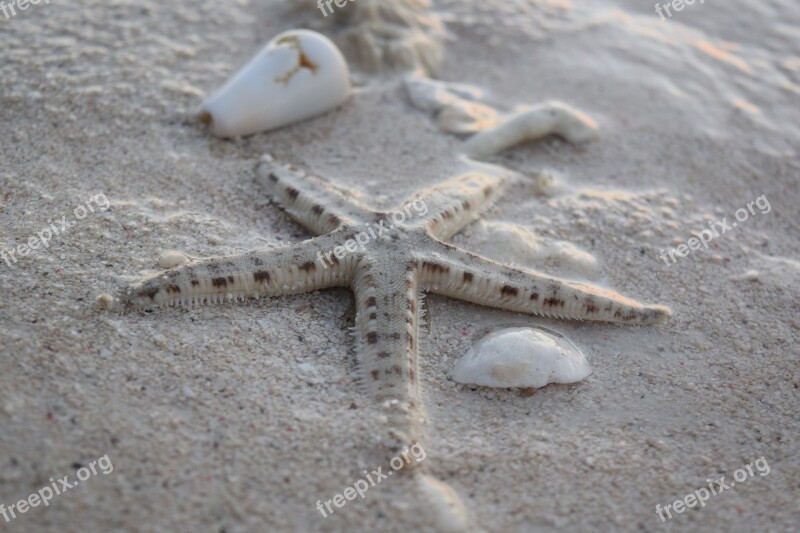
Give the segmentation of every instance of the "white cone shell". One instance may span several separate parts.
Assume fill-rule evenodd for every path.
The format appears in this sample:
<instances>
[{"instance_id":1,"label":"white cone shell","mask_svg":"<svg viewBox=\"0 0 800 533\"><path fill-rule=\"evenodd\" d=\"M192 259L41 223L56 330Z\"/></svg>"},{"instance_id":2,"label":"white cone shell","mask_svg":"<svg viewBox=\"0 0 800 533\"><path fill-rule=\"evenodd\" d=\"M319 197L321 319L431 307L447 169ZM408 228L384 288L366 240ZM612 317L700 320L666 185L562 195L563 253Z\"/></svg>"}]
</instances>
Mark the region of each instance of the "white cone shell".
<instances>
[{"instance_id":1,"label":"white cone shell","mask_svg":"<svg viewBox=\"0 0 800 533\"><path fill-rule=\"evenodd\" d=\"M201 119L209 124L211 134L218 137L234 137L270 130L306 119L330 110L346 101L351 91L349 71L346 61L336 45L322 34L308 30L290 30L275 37L253 58L230 78L224 85L202 104L198 113Z\"/></svg>"},{"instance_id":2,"label":"white cone shell","mask_svg":"<svg viewBox=\"0 0 800 533\"><path fill-rule=\"evenodd\" d=\"M456 363L453 372L453 378L456 382L497 388L528 387L540 388L550 383L571 383L579 381L591 374L591 369L587 360L578 348L564 338L533 328L519 327L501 329L488 334L475 343Z\"/></svg>"}]
</instances>

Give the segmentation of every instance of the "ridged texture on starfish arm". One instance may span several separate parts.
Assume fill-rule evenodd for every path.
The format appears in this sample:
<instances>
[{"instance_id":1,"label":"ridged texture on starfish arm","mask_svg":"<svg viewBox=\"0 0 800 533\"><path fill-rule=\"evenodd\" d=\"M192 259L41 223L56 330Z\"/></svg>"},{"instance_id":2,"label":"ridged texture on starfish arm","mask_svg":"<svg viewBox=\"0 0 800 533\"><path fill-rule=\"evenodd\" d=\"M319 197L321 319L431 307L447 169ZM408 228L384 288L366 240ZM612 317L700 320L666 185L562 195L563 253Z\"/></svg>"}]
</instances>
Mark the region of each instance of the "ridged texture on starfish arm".
<instances>
[{"instance_id":1,"label":"ridged texture on starfish arm","mask_svg":"<svg viewBox=\"0 0 800 533\"><path fill-rule=\"evenodd\" d=\"M477 172L473 172L446 181L418 194L413 201L405 204L404 208L422 203L428 208L427 214L417 217L409 224L425 228L432 235L440 239L447 239L459 231L477 217L483 209L491 205L501 196L503 188L506 182L505 178Z\"/></svg>"},{"instance_id":2,"label":"ridged texture on starfish arm","mask_svg":"<svg viewBox=\"0 0 800 533\"><path fill-rule=\"evenodd\" d=\"M289 166L273 165L269 156L265 156L261 163L270 171L260 176L260 181L272 198L279 203L290 216L314 234L319 235L333 231L344 223L353 223L368 216L371 212L368 208L359 203L357 193L343 188L336 187L325 180Z\"/></svg>"},{"instance_id":3,"label":"ridged texture on starfish arm","mask_svg":"<svg viewBox=\"0 0 800 533\"><path fill-rule=\"evenodd\" d=\"M388 420L390 445L396 451L416 442L424 419L424 414L419 394L417 361L418 347L417 339L419 315L419 290L417 278L417 266L414 262L392 261L371 261L365 258L360 262L353 286L357 306L356 332L361 383L368 394L383 407Z\"/></svg>"},{"instance_id":4,"label":"ridged texture on starfish arm","mask_svg":"<svg viewBox=\"0 0 800 533\"><path fill-rule=\"evenodd\" d=\"M592 320L633 324L648 324L670 315L670 309L657 305L647 306L614 292L595 286L558 279L544 274L501 265L491 260L459 249L445 243L440 243L440 251L424 255L421 282L424 290L466 301L512 311L569 319Z\"/></svg>"},{"instance_id":5,"label":"ridged texture on starfish arm","mask_svg":"<svg viewBox=\"0 0 800 533\"><path fill-rule=\"evenodd\" d=\"M240 300L251 298L279 296L311 291L325 288L350 286L355 269L356 257L346 257L325 269L315 263L317 251L338 245L341 237L338 232L295 244L250 252L242 255L193 260L161 273L153 275L123 290L119 297L119 307L122 312L138 308L173 306L189 306L207 303L221 303L228 300Z\"/></svg>"}]
</instances>

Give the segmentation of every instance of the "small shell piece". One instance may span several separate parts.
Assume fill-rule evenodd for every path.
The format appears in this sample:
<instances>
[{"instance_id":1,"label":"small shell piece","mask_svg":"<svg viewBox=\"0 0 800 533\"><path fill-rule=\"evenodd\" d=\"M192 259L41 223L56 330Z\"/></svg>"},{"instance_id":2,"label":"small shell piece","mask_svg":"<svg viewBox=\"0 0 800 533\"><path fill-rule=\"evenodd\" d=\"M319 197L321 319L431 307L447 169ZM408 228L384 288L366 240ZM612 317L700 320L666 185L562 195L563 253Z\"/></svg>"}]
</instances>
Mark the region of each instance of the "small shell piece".
<instances>
[{"instance_id":1,"label":"small shell piece","mask_svg":"<svg viewBox=\"0 0 800 533\"><path fill-rule=\"evenodd\" d=\"M427 78L422 72L418 71L404 77L406 91L413 105L421 110L437 113L437 125L444 131L459 134L474 134L464 144L465 153L470 157L480 159L492 156L518 144L536 140L552 134L557 134L571 142L578 143L590 140L597 136L598 124L588 115L561 102L551 101L535 106L516 106L512 112L503 112L486 102L487 98L479 89L466 85L441 82Z\"/></svg>"},{"instance_id":2,"label":"small shell piece","mask_svg":"<svg viewBox=\"0 0 800 533\"><path fill-rule=\"evenodd\" d=\"M335 44L322 34L308 30L290 30L275 37L253 58L230 78L228 82L201 105L198 115L199 121L208 125L212 135L219 137L235 137L273 129L300 121L326 112L345 102L351 94L349 69L345 59Z\"/></svg>"},{"instance_id":3,"label":"small shell piece","mask_svg":"<svg viewBox=\"0 0 800 533\"><path fill-rule=\"evenodd\" d=\"M551 134L556 134L573 143L581 143L595 138L598 133L597 123L588 115L561 102L554 101L531 107L524 107L506 117L496 126L479 132L467 140L464 146L467 154L475 158L489 157L523 142L534 141Z\"/></svg>"},{"instance_id":4,"label":"small shell piece","mask_svg":"<svg viewBox=\"0 0 800 533\"><path fill-rule=\"evenodd\" d=\"M184 254L180 252L174 251L168 251L161 255L158 260L158 265L160 268L167 269L173 268L189 261L189 257Z\"/></svg>"},{"instance_id":5,"label":"small shell piece","mask_svg":"<svg viewBox=\"0 0 800 533\"><path fill-rule=\"evenodd\" d=\"M456 382L497 388L530 387L539 388L551 383L573 383L584 379L592 372L587 360L580 350L566 338L542 329L525 327L503 328L488 334L479 340L456 362L453 373L453 378Z\"/></svg>"}]
</instances>

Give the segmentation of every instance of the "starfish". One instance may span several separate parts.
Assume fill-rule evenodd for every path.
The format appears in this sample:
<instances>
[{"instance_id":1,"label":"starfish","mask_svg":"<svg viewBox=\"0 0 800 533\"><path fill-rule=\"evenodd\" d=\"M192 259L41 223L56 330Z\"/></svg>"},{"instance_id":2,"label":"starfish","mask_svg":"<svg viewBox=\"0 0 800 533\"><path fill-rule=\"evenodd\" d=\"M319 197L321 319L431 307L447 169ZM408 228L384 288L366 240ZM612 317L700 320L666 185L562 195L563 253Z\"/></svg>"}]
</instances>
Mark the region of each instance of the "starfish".
<instances>
[{"instance_id":1,"label":"starfish","mask_svg":"<svg viewBox=\"0 0 800 533\"><path fill-rule=\"evenodd\" d=\"M425 417L419 392L417 358L421 292L426 291L498 309L560 318L638 324L652 323L671 314L668 307L645 305L605 289L505 265L461 249L445 242L497 200L512 176L475 170L420 192L394 211L383 212L364 206L354 193L296 168L279 164L266 155L257 166L257 178L291 217L317 236L303 242L231 256L202 259L186 258L184 263L152 276L124 289L118 299L123 311L149 307L189 305L264 297L275 297L334 287L349 287L354 291L357 310L355 331L361 383L375 402L385 408L390 450L397 451L417 443Z\"/></svg>"}]
</instances>

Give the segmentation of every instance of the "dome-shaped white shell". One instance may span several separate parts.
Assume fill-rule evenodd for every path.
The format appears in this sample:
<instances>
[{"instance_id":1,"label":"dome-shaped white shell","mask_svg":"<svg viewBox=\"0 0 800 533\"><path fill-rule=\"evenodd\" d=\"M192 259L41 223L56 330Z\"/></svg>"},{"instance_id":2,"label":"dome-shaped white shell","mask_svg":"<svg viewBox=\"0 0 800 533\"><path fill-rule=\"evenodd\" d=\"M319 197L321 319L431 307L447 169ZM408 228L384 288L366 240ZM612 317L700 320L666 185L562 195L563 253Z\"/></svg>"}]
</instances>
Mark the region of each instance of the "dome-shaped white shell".
<instances>
[{"instance_id":1,"label":"dome-shaped white shell","mask_svg":"<svg viewBox=\"0 0 800 533\"><path fill-rule=\"evenodd\" d=\"M542 330L525 327L516 327L497 330L481 338L456 362L453 373L453 379L460 383L502 388L521 387L542 387L550 383L573 383L585 378L592 372L588 361L578 348L565 338Z\"/></svg>"},{"instance_id":2,"label":"dome-shaped white shell","mask_svg":"<svg viewBox=\"0 0 800 533\"><path fill-rule=\"evenodd\" d=\"M327 111L343 103L349 97L351 90L349 71L346 61L336 45L322 34L308 30L290 30L275 37L253 58L230 78L228 82L203 103L198 114L201 121L209 125L211 134L218 137L240 136L273 129L309 118Z\"/></svg>"}]
</instances>

